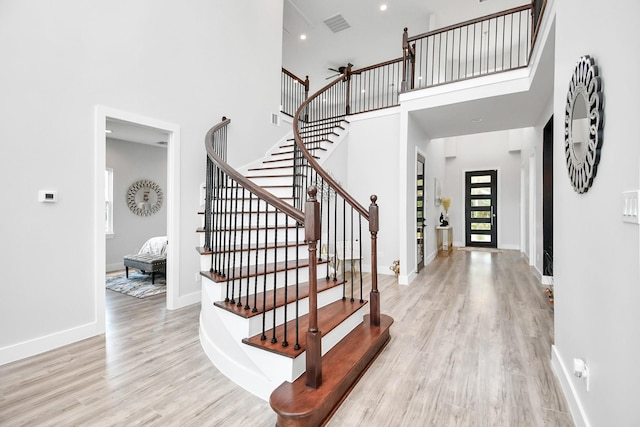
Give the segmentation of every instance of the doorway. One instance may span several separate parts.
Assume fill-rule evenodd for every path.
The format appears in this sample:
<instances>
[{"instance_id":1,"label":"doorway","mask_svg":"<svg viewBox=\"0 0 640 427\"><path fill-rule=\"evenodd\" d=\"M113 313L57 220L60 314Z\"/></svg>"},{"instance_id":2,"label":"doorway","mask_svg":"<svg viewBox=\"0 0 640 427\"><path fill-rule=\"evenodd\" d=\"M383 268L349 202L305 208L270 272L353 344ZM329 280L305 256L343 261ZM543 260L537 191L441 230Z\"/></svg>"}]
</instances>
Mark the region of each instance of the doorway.
<instances>
[{"instance_id":1,"label":"doorway","mask_svg":"<svg viewBox=\"0 0 640 427\"><path fill-rule=\"evenodd\" d=\"M416 183L416 221L417 261L417 272L419 273L424 266L424 254L425 240L424 236L425 220L425 206L424 202L425 196L425 158L421 154L417 154Z\"/></svg>"},{"instance_id":2,"label":"doorway","mask_svg":"<svg viewBox=\"0 0 640 427\"><path fill-rule=\"evenodd\" d=\"M167 226L166 234L169 243L167 248L166 283L166 304L168 309L175 309L185 304L180 304L178 287L179 279L179 210L180 202L178 189L180 185L179 157L180 149L180 129L178 125L124 111L102 106L96 106L95 139L95 228L94 233L96 242L94 263L95 267L95 299L97 323L99 328L104 331L105 323L105 294L106 257L105 206L106 200L105 187L107 122L110 120L130 123L141 127L152 128L167 134L167 185L166 192Z\"/></svg>"},{"instance_id":3,"label":"doorway","mask_svg":"<svg viewBox=\"0 0 640 427\"><path fill-rule=\"evenodd\" d=\"M543 276L553 276L553 115L543 129Z\"/></svg>"},{"instance_id":4,"label":"doorway","mask_svg":"<svg viewBox=\"0 0 640 427\"><path fill-rule=\"evenodd\" d=\"M465 172L465 226L466 246L497 248L497 170L483 170L479 171Z\"/></svg>"}]
</instances>

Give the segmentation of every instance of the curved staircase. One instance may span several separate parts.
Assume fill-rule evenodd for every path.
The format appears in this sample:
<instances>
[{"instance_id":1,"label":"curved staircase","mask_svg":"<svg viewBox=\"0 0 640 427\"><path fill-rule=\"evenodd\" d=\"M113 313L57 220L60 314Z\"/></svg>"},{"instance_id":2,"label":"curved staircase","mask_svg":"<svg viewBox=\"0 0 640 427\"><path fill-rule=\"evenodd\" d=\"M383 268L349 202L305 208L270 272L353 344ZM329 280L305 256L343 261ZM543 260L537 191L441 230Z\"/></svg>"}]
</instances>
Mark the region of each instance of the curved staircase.
<instances>
[{"instance_id":1,"label":"curved staircase","mask_svg":"<svg viewBox=\"0 0 640 427\"><path fill-rule=\"evenodd\" d=\"M225 163L226 128L231 121L225 118L207 134L207 194L201 238L202 309L200 319L200 337L203 348L214 365L229 378L253 394L270 401L278 416L278 425L318 425L327 418L389 339L390 317L380 316L376 285L375 303L371 304L364 297L362 273L335 267L340 245L360 244L362 232L362 217L354 224L353 210L332 186L331 177L324 178L309 166L307 156L318 166L331 153L344 137L348 123L341 116L302 124L292 138L284 140L267 153L265 158L248 167L241 174ZM370 207L377 219L377 204ZM326 229L325 241L321 241L322 229ZM300 189L314 186L308 194ZM296 138L303 144L304 150L300 150ZM350 223L344 221L350 209Z\"/></svg>"}]
</instances>

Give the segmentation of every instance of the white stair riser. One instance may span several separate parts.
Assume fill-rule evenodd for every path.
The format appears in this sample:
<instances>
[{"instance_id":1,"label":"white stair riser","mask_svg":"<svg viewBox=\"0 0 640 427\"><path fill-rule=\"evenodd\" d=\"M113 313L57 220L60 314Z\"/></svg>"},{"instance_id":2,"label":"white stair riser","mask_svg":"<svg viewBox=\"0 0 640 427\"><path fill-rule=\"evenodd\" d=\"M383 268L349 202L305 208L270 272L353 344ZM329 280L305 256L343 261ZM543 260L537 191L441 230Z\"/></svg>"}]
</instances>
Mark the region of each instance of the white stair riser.
<instances>
[{"instance_id":1,"label":"white stair riser","mask_svg":"<svg viewBox=\"0 0 640 427\"><path fill-rule=\"evenodd\" d=\"M265 264L265 252L267 256L266 259L267 264L273 263L276 257L278 261L293 260L296 258L296 246L282 247L275 249L244 251L235 253L235 267L250 265L255 265L257 256L257 264ZM201 271L208 271L211 266L211 255L205 254L200 256ZM231 265L234 261L234 254L217 254L214 262L220 262L224 259L225 265ZM304 260L308 259L308 245L302 244L298 248L299 259Z\"/></svg>"},{"instance_id":2,"label":"white stair riser","mask_svg":"<svg viewBox=\"0 0 640 427\"><path fill-rule=\"evenodd\" d=\"M298 283L308 282L309 278L309 271L308 267L303 267L297 270L293 269L285 271L281 271L258 276L258 292L262 292L266 281L266 287L267 291L274 288L274 275L275 277L275 286L279 288L289 285L296 283L296 273L297 277ZM242 295L246 294L247 281L249 284L249 293L250 295L254 293L255 283L255 276L251 276L248 281L247 278L237 279L229 286L233 285L236 296L238 291L238 286L240 286L242 290ZM326 275L326 265L322 264L317 266L317 274L319 278L324 278ZM203 281L211 281L207 277L203 276ZM221 299L225 299L224 295ZM209 271L207 269L203 271Z\"/></svg>"},{"instance_id":3,"label":"white stair riser","mask_svg":"<svg viewBox=\"0 0 640 427\"><path fill-rule=\"evenodd\" d=\"M273 186L289 186L289 191L291 191L290 189L293 184L293 176L279 176L261 177L257 177L247 176L251 181L260 186L266 186L264 187Z\"/></svg>"},{"instance_id":4,"label":"white stair riser","mask_svg":"<svg viewBox=\"0 0 640 427\"><path fill-rule=\"evenodd\" d=\"M249 236L251 233L251 240L252 244L264 245L266 243L276 241L276 234L279 241L284 241L287 236L289 242L301 241L304 237L304 228L297 229L292 227L288 227L288 236L285 228L274 229L262 230L249 230L249 226L245 225L246 230L239 230L223 231L212 237L212 245L215 246L217 242L223 242L224 246L233 245L248 244L249 240ZM204 231L200 238L200 246L204 245Z\"/></svg>"},{"instance_id":5,"label":"white stair riser","mask_svg":"<svg viewBox=\"0 0 640 427\"><path fill-rule=\"evenodd\" d=\"M253 211L240 214L222 213L213 216L212 220L214 228L239 228L250 225L263 227L266 224L270 226L274 225L277 219L278 224L280 225L284 224L295 225L297 221L282 212L261 212ZM203 217L202 226L204 226L204 215Z\"/></svg>"}]
</instances>

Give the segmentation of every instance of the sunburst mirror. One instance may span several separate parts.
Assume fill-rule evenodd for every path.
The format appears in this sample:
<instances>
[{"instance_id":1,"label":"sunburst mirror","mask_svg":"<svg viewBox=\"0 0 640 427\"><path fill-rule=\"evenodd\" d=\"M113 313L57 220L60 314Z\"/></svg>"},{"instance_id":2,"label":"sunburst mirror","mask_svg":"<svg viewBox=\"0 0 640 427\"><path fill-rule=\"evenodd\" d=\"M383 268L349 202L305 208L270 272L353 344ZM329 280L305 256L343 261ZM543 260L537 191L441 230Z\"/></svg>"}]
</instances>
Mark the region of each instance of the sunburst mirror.
<instances>
[{"instance_id":1,"label":"sunburst mirror","mask_svg":"<svg viewBox=\"0 0 640 427\"><path fill-rule=\"evenodd\" d=\"M574 189L578 193L586 193L591 186L596 174L602 145L603 115L603 103L602 84L595 61L590 56L586 55L581 57L575 66L568 90L565 114L565 157L569 178Z\"/></svg>"},{"instance_id":2,"label":"sunburst mirror","mask_svg":"<svg viewBox=\"0 0 640 427\"><path fill-rule=\"evenodd\" d=\"M161 207L163 203L163 192L159 185L150 180L139 180L132 184L127 191L127 203L131 211L137 215L144 216L149 216L157 212Z\"/></svg>"}]
</instances>

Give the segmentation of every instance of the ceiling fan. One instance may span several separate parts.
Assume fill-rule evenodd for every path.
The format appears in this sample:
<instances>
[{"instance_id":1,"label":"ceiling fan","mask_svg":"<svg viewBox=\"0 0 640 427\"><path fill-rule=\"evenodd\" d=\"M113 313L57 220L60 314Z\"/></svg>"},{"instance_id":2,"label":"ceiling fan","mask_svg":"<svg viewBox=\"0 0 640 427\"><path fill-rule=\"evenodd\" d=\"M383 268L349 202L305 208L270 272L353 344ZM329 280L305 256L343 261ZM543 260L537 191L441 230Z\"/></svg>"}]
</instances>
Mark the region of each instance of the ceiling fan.
<instances>
[{"instance_id":1,"label":"ceiling fan","mask_svg":"<svg viewBox=\"0 0 640 427\"><path fill-rule=\"evenodd\" d=\"M344 74L348 67L352 67L354 65L350 63L348 63L347 66L341 66L336 69L337 68L333 68L329 67L328 70L336 73L338 74L335 74L326 78L327 80L330 79L334 78L342 74Z\"/></svg>"}]
</instances>

